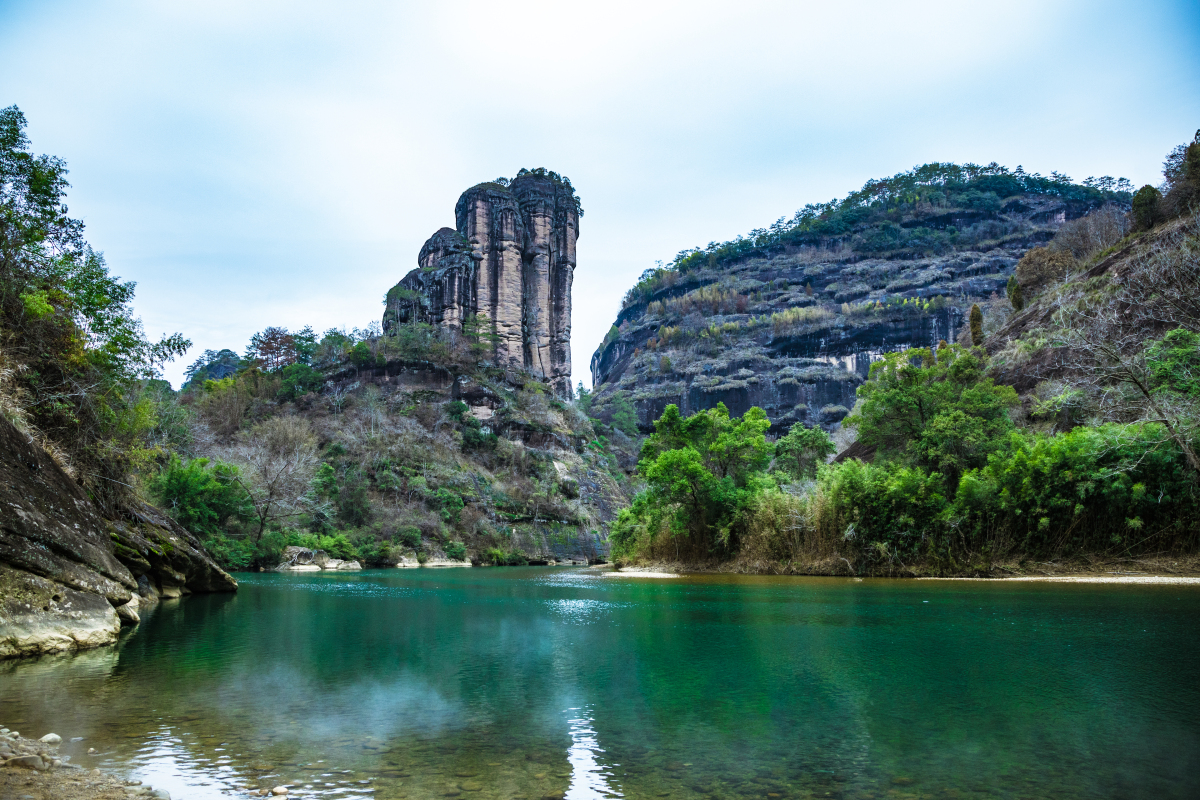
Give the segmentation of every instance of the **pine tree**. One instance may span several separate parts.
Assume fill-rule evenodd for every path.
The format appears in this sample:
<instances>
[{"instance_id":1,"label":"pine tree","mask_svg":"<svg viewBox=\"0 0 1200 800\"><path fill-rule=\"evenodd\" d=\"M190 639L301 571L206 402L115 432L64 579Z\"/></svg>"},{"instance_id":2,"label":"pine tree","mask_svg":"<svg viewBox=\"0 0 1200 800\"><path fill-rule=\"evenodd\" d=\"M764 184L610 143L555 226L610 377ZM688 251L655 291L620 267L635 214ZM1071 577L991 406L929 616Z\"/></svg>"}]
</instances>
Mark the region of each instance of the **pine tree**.
<instances>
[{"instance_id":1,"label":"pine tree","mask_svg":"<svg viewBox=\"0 0 1200 800\"><path fill-rule=\"evenodd\" d=\"M970 313L969 321L972 343L975 347L982 345L984 339L983 326L983 312L978 304L973 304Z\"/></svg>"}]
</instances>

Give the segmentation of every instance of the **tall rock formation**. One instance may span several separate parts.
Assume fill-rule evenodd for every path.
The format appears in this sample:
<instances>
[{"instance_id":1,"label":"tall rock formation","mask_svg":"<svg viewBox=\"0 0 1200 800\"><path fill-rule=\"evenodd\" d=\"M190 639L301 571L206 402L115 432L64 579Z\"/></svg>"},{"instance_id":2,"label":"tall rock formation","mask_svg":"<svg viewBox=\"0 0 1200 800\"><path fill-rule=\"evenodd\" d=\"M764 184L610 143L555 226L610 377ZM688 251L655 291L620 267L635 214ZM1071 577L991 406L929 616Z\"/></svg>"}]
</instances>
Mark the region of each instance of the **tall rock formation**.
<instances>
[{"instance_id":1,"label":"tall rock formation","mask_svg":"<svg viewBox=\"0 0 1200 800\"><path fill-rule=\"evenodd\" d=\"M480 332L492 341L492 354L496 365L527 370L550 383L558 394L566 396L571 392L571 293L581 210L570 181L546 170L522 171L514 180L479 184L463 193L455 206L456 230L442 228L423 245L415 268L388 293L383 325L385 333L395 335L399 326L416 321L461 330L465 321L474 316L480 325Z\"/></svg>"}]
</instances>

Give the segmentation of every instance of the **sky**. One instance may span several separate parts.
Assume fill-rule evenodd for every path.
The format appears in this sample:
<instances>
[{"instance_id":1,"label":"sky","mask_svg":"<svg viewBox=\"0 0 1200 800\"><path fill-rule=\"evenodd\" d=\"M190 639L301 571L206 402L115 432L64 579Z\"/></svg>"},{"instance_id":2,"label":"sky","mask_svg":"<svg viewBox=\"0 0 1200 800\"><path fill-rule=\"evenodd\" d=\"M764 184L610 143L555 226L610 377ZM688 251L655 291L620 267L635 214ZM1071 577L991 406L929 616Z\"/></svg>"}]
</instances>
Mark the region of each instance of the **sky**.
<instances>
[{"instance_id":1,"label":"sky","mask_svg":"<svg viewBox=\"0 0 1200 800\"><path fill-rule=\"evenodd\" d=\"M571 177L583 204L573 298L573 374L590 386L589 359L615 317L622 297L642 271L686 248L722 241L927 161L992 162L1048 174L1127 177L1137 185L1160 182L1162 158L1200 129L1200 2L1025 2L623 2L224 2L0 1L0 107L16 104L25 113L34 150L65 158L70 169L69 208L116 275L138 283L135 307L151 337L179 331L195 342L192 351L165 371L178 388L186 365L206 349L244 350L251 334L270 326L354 329L381 318L383 294L415 266L419 247L437 228L454 225L454 204L463 189L538 165Z\"/></svg>"}]
</instances>

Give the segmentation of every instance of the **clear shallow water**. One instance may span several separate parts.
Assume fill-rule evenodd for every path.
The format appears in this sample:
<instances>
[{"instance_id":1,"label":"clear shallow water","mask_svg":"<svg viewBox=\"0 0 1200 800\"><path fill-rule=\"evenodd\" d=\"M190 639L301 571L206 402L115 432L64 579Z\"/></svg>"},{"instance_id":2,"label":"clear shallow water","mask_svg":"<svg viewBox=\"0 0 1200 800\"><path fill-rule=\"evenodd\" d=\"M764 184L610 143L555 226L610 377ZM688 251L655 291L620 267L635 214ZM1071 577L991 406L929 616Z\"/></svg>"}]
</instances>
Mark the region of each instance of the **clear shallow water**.
<instances>
[{"instance_id":1,"label":"clear shallow water","mask_svg":"<svg viewBox=\"0 0 1200 800\"><path fill-rule=\"evenodd\" d=\"M730 798L1182 798L1200 795L1200 591L1187 587L816 579L703 576L673 580L600 577L594 569L515 568L369 571L353 574L243 575L237 596L198 596L164 604L116 647L75 656L0 664L0 723L34 736L55 730L75 763L122 770L183 800L247 795L246 789L291 784L294 796L341 798Z\"/></svg>"}]
</instances>

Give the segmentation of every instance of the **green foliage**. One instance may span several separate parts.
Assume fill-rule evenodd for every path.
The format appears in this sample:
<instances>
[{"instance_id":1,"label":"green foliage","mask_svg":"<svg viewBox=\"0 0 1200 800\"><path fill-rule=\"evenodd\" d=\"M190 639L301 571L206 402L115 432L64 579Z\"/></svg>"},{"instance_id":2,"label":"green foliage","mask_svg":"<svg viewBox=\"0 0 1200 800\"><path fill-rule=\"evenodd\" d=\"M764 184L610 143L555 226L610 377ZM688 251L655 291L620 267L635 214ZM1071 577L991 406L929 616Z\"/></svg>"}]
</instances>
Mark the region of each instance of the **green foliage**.
<instances>
[{"instance_id":1,"label":"green foliage","mask_svg":"<svg viewBox=\"0 0 1200 800\"><path fill-rule=\"evenodd\" d=\"M577 392L576 405L584 414L590 416L594 395L579 381L577 388Z\"/></svg>"},{"instance_id":2,"label":"green foliage","mask_svg":"<svg viewBox=\"0 0 1200 800\"><path fill-rule=\"evenodd\" d=\"M339 532L327 535L297 532L293 531L287 534L286 545L303 547L313 550L323 550L331 557L343 560L358 560L361 556L359 550L351 541L346 532Z\"/></svg>"},{"instance_id":3,"label":"green foliage","mask_svg":"<svg viewBox=\"0 0 1200 800\"><path fill-rule=\"evenodd\" d=\"M673 540L678 555L685 551L699 557L736 552L742 513L758 494L774 487L774 482L764 473L773 451L764 436L771 423L760 408L751 408L741 419L731 419L723 403L683 419L676 405L668 406L643 445L638 471L648 486L620 516L611 536L618 553L629 553L643 542L665 536Z\"/></svg>"},{"instance_id":4,"label":"green foliage","mask_svg":"<svg viewBox=\"0 0 1200 800\"><path fill-rule=\"evenodd\" d=\"M1006 286L1006 294L1015 311L1022 311L1025 305L1024 294L1015 274L1010 277Z\"/></svg>"},{"instance_id":5,"label":"green foliage","mask_svg":"<svg viewBox=\"0 0 1200 800\"><path fill-rule=\"evenodd\" d=\"M787 435L778 440L775 445L775 454L776 466L795 480L803 480L815 477L817 468L826 458L836 452L836 447L828 434L819 427L808 428L800 422L792 426Z\"/></svg>"},{"instance_id":6,"label":"green foliage","mask_svg":"<svg viewBox=\"0 0 1200 800\"><path fill-rule=\"evenodd\" d=\"M940 252L956 244L961 232L953 227L945 230L934 227L903 227L897 223L903 214L915 220L956 208L969 211L976 217L996 216L1003 198L1021 194L1048 195L1098 208L1106 202L1129 202L1132 186L1127 180L1107 177L1075 183L1067 176L1053 172L1049 177L1009 169L993 162L987 165L970 164L930 163L885 179L868 181L860 190L826 203L808 204L789 219L781 218L767 228L760 228L736 239L681 251L668 266L645 271L637 284L625 295L624 307L649 300L657 291L674 285L689 273L704 269L714 269L752 257L766 257L791 245L818 246L836 239L851 239L855 249L870 252L900 251L910 253Z\"/></svg>"},{"instance_id":7,"label":"green foliage","mask_svg":"<svg viewBox=\"0 0 1200 800\"><path fill-rule=\"evenodd\" d=\"M349 354L349 359L356 367L361 368L372 367L376 365L376 358L369 345L365 341L360 341L351 348Z\"/></svg>"},{"instance_id":8,"label":"green foliage","mask_svg":"<svg viewBox=\"0 0 1200 800\"><path fill-rule=\"evenodd\" d=\"M324 382L323 376L308 364L297 362L283 368L279 373L281 384L278 395L279 399L286 401L293 401L304 394L319 390Z\"/></svg>"},{"instance_id":9,"label":"green foliage","mask_svg":"<svg viewBox=\"0 0 1200 800\"><path fill-rule=\"evenodd\" d=\"M451 541L444 546L444 550L447 557L452 560L459 561L465 561L467 556L465 544L459 541Z\"/></svg>"},{"instance_id":10,"label":"green foliage","mask_svg":"<svg viewBox=\"0 0 1200 800\"><path fill-rule=\"evenodd\" d=\"M1160 221L1162 217L1161 207L1162 195L1156 188L1150 185L1145 185L1134 194L1131 201L1131 214L1133 218L1135 229L1140 230L1148 230Z\"/></svg>"},{"instance_id":11,"label":"green foliage","mask_svg":"<svg viewBox=\"0 0 1200 800\"><path fill-rule=\"evenodd\" d=\"M1200 334L1181 328L1167 333L1161 340L1148 342L1146 346L1146 360L1153 388L1156 392L1176 394L1195 400L1200 400Z\"/></svg>"},{"instance_id":12,"label":"green foliage","mask_svg":"<svg viewBox=\"0 0 1200 800\"><path fill-rule=\"evenodd\" d=\"M396 541L403 546L415 550L420 549L422 542L420 530L414 526L409 525L400 527L396 534Z\"/></svg>"},{"instance_id":13,"label":"green foliage","mask_svg":"<svg viewBox=\"0 0 1200 800\"><path fill-rule=\"evenodd\" d=\"M457 522L459 514L465 505L462 496L446 488L440 488L426 497L426 502L429 507L440 512L443 521L450 523Z\"/></svg>"},{"instance_id":14,"label":"green foliage","mask_svg":"<svg viewBox=\"0 0 1200 800\"><path fill-rule=\"evenodd\" d=\"M982 352L947 344L936 351L917 349L888 354L871 366L870 379L857 389L862 408L843 422L856 427L862 444L877 447L881 456L946 474L952 492L962 471L983 466L989 454L1001 445L1014 426L1007 412L1019 403L1015 390L1008 386L997 386L984 374L985 362Z\"/></svg>"},{"instance_id":15,"label":"green foliage","mask_svg":"<svg viewBox=\"0 0 1200 800\"><path fill-rule=\"evenodd\" d=\"M14 106L0 110L0 348L15 369L14 381L28 401L22 410L23 423L54 443L76 465L84 485L102 507L118 508L127 501L127 488L137 452L144 450L145 406L139 407L139 381L156 377L162 364L186 351L191 344L178 333L155 342L148 340L131 306L135 285L110 275L103 258L84 241L82 221L68 218L66 164L59 158L31 153L24 115Z\"/></svg>"},{"instance_id":16,"label":"green foliage","mask_svg":"<svg viewBox=\"0 0 1200 800\"><path fill-rule=\"evenodd\" d=\"M978 304L973 304L970 313L969 322L972 344L977 347L981 346L984 340L983 325L983 312Z\"/></svg>"},{"instance_id":17,"label":"green foliage","mask_svg":"<svg viewBox=\"0 0 1200 800\"><path fill-rule=\"evenodd\" d=\"M485 550L482 559L485 563L495 566L523 566L528 564L528 560L520 550L514 548L510 552L498 547L493 547Z\"/></svg>"},{"instance_id":18,"label":"green foliage","mask_svg":"<svg viewBox=\"0 0 1200 800\"><path fill-rule=\"evenodd\" d=\"M252 515L252 509L245 492L235 480L239 470L235 466L202 458L194 459L184 465L176 455L172 455L169 462L149 483L149 489L156 502L169 512L174 519L191 532L201 536L218 534L229 520L249 520Z\"/></svg>"},{"instance_id":19,"label":"green foliage","mask_svg":"<svg viewBox=\"0 0 1200 800\"><path fill-rule=\"evenodd\" d=\"M636 409L624 393L616 392L610 402L611 412L610 420L613 427L629 436L636 436L638 432L638 421Z\"/></svg>"}]
</instances>

